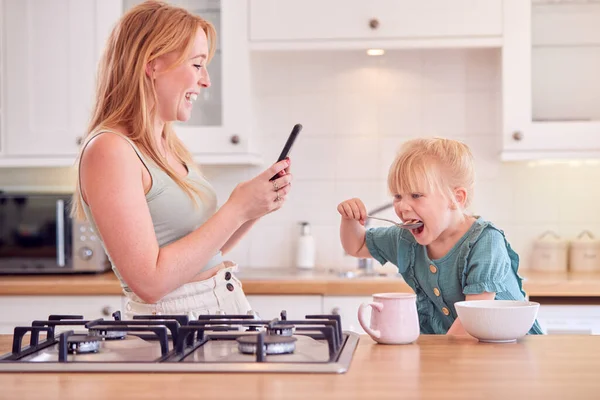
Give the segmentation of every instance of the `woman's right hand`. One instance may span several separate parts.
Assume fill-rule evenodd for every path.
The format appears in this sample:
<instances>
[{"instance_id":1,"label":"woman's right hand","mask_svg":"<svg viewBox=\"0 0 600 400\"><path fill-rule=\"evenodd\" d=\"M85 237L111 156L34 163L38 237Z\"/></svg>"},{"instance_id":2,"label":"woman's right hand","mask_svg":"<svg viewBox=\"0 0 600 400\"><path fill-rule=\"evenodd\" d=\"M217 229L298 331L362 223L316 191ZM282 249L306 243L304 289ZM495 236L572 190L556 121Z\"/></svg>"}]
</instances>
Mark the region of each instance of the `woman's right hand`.
<instances>
[{"instance_id":1,"label":"woman's right hand","mask_svg":"<svg viewBox=\"0 0 600 400\"><path fill-rule=\"evenodd\" d=\"M233 191L228 201L240 209L245 220L249 220L261 217L282 207L291 188L292 175L289 173L290 159L285 159L275 164L251 180L238 184ZM272 181L269 179L276 175L278 177Z\"/></svg>"},{"instance_id":2,"label":"woman's right hand","mask_svg":"<svg viewBox=\"0 0 600 400\"><path fill-rule=\"evenodd\" d=\"M367 213L366 208L364 204L361 200L357 198L353 198L343 202L338 205L337 209L343 219L351 220L355 220L364 226L367 217Z\"/></svg>"}]
</instances>

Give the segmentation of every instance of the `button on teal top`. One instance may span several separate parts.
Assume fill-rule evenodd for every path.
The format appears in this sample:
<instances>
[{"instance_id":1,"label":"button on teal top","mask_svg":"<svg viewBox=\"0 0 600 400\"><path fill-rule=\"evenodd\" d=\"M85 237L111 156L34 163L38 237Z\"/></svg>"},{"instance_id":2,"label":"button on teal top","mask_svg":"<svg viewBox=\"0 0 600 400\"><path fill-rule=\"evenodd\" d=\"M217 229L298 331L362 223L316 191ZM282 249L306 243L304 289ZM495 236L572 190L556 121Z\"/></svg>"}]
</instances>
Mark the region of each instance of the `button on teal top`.
<instances>
[{"instance_id":1,"label":"button on teal top","mask_svg":"<svg viewBox=\"0 0 600 400\"><path fill-rule=\"evenodd\" d=\"M495 227L491 222L478 218L463 236L443 258L433 260L428 257L426 247L418 244L410 232L395 226L384 228L371 228L366 231L366 244L371 255L382 264L389 262L395 264L409 286L415 291L421 332L425 334L445 334L457 317L454 303L465 300L465 295L495 292L496 300L524 300L526 295L522 288L522 279L517 273L519 261L517 253L512 250L502 231ZM543 334L542 330L536 320L528 334Z\"/></svg>"}]
</instances>

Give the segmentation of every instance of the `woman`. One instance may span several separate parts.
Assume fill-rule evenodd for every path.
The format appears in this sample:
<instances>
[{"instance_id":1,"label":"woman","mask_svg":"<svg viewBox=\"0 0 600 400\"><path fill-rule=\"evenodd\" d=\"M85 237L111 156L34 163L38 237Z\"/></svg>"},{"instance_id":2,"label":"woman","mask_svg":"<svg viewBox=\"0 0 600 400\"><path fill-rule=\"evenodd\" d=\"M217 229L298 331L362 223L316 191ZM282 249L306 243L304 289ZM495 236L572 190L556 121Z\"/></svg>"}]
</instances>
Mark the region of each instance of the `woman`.
<instances>
[{"instance_id":1,"label":"woman","mask_svg":"<svg viewBox=\"0 0 600 400\"><path fill-rule=\"evenodd\" d=\"M278 162L253 179L238 185L226 203L217 211L215 192L195 167L189 152L173 131L172 122L189 120L194 100L202 89L211 86L206 66L214 52L216 32L209 22L180 8L156 1L148 1L133 8L123 16L111 33L99 68L97 99L87 137L80 152L77 186L73 201L73 214L80 218L87 218L100 237L116 274L128 299L125 312L127 318L142 314L187 314L194 318L207 313L245 314L250 308L239 282L232 273L238 266L222 258L248 231L258 218L282 207L290 188L289 160Z\"/></svg>"}]
</instances>

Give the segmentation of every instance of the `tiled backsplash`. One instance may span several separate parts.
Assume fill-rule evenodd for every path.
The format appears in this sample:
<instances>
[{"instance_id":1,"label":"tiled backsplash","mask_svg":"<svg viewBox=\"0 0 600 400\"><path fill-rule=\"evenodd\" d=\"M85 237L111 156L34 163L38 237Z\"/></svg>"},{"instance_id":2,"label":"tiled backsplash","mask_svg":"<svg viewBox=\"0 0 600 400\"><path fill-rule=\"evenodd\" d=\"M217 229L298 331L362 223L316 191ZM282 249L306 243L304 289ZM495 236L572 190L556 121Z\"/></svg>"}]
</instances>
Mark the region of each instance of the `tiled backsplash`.
<instances>
[{"instance_id":1,"label":"tiled backsplash","mask_svg":"<svg viewBox=\"0 0 600 400\"><path fill-rule=\"evenodd\" d=\"M386 186L387 170L399 145L408 138L437 135L464 140L472 148L476 160L477 182L472 212L494 222L504 230L526 267L533 240L547 230L552 230L565 237L572 238L585 228L600 236L600 164L580 162L570 164L532 165L528 163L504 163L500 162L501 140L500 53L496 50L418 50L389 52L384 57L368 57L363 52L257 53L252 56L256 143L267 163L275 160L294 123L301 123L305 126L292 151L293 189L284 208L263 218L230 255L242 266L271 267L293 266L295 242L300 231L298 221L310 221L317 245L317 265L322 266L353 266L357 261L345 255L339 243L337 204L350 197L361 197L369 209L390 201ZM65 169L0 169L0 185L70 186L73 174ZM222 204L236 184L261 172L263 168L232 167L205 167L204 171L217 190Z\"/></svg>"}]
</instances>

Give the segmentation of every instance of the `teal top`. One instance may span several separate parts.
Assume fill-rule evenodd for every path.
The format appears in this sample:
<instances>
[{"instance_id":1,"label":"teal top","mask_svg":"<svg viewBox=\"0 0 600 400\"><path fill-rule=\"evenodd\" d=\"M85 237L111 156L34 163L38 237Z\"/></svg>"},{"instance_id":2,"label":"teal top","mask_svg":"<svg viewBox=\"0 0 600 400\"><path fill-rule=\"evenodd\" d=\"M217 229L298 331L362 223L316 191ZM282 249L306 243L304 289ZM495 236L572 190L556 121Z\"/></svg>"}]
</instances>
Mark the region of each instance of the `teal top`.
<instances>
[{"instance_id":1,"label":"teal top","mask_svg":"<svg viewBox=\"0 0 600 400\"><path fill-rule=\"evenodd\" d=\"M415 291L421 334L446 334L457 317L454 303L465 300L465 295L495 292L496 300L525 300L526 295L522 288L522 279L518 274L519 257L507 241L503 232L491 223L479 217L447 254L439 259L429 259L426 246L419 245L410 232L395 226L383 228L371 228L366 231L366 244L371 255L382 264L389 261L396 266L406 282ZM528 334L544 334L536 320Z\"/></svg>"}]
</instances>

